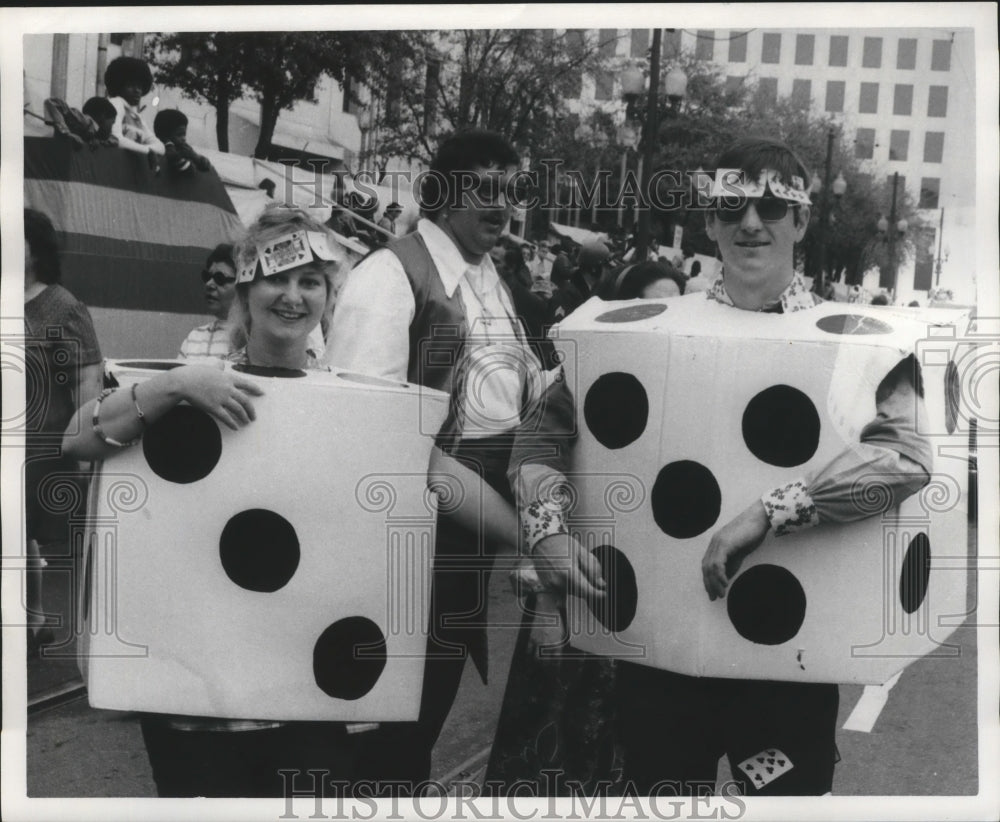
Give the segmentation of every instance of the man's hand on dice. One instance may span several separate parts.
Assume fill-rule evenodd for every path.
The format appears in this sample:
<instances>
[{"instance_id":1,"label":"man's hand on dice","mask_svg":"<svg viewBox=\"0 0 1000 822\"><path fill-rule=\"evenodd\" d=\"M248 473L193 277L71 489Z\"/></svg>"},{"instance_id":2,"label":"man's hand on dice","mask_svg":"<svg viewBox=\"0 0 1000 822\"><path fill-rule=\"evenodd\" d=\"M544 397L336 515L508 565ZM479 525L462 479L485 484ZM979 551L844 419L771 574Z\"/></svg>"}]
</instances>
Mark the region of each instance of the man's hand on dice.
<instances>
[{"instance_id":1,"label":"man's hand on dice","mask_svg":"<svg viewBox=\"0 0 1000 822\"><path fill-rule=\"evenodd\" d=\"M532 560L539 578L545 587L554 591L566 591L570 594L578 596L589 602L597 601L605 595L605 585L599 560L571 535L563 533L546 536L535 545L532 555Z\"/></svg>"},{"instance_id":2,"label":"man's hand on dice","mask_svg":"<svg viewBox=\"0 0 1000 822\"><path fill-rule=\"evenodd\" d=\"M762 503L758 500L713 535L702 561L703 583L710 600L724 597L730 580L737 572L744 558L754 551L763 541L770 527L770 523Z\"/></svg>"}]
</instances>

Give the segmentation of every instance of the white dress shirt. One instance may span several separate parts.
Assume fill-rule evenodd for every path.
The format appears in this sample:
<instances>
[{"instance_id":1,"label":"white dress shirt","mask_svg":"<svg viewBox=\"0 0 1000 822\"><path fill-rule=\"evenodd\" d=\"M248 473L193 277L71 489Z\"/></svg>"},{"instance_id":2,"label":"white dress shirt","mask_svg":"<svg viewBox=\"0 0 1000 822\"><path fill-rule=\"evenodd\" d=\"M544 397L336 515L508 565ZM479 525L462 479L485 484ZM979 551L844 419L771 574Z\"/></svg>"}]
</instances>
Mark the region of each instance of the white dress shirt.
<instances>
[{"instance_id":1,"label":"white dress shirt","mask_svg":"<svg viewBox=\"0 0 1000 822\"><path fill-rule=\"evenodd\" d=\"M420 219L417 230L421 234L449 298L459 289L468 328L464 384L462 436L478 439L508 430L519 423L523 388L528 383L534 391L541 387L540 365L526 343L514 310L488 254L477 264L468 264L450 237L430 220ZM334 367L406 382L410 356L409 328L415 313L414 295L400 260L391 252L383 249L366 258L351 271L337 301L325 361Z\"/></svg>"}]
</instances>

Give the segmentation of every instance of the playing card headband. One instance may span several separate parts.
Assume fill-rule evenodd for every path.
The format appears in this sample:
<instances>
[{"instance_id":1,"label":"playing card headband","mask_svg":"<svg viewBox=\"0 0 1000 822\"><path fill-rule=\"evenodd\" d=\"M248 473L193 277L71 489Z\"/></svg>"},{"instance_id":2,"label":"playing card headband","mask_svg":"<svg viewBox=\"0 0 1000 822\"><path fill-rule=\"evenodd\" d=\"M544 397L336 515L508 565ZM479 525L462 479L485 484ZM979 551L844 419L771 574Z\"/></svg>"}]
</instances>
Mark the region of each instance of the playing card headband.
<instances>
[{"instance_id":1,"label":"playing card headband","mask_svg":"<svg viewBox=\"0 0 1000 822\"><path fill-rule=\"evenodd\" d=\"M717 169L711 194L712 198L735 197L760 198L768 191L774 197L805 205L812 205L802 177L792 174L789 184L782 182L780 173L771 169L762 169L756 181L750 181L741 169Z\"/></svg>"},{"instance_id":2,"label":"playing card headband","mask_svg":"<svg viewBox=\"0 0 1000 822\"><path fill-rule=\"evenodd\" d=\"M262 274L266 277L313 262L340 262L345 258L336 242L325 233L311 231L299 230L281 236L273 240L256 244L254 253L247 254L245 248L238 261L237 283L249 282L253 280L259 263Z\"/></svg>"}]
</instances>

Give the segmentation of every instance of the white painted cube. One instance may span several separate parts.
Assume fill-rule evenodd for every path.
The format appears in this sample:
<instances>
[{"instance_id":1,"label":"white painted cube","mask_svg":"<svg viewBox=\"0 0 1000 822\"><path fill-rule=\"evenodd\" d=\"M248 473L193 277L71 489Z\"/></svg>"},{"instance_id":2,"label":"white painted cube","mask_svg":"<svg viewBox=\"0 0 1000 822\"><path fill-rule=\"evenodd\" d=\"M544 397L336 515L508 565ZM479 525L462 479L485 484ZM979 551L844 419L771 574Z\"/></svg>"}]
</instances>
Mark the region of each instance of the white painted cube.
<instances>
[{"instance_id":1,"label":"white painted cube","mask_svg":"<svg viewBox=\"0 0 1000 822\"><path fill-rule=\"evenodd\" d=\"M234 432L193 407L181 404L147 429L142 442L106 460L91 490L92 535L85 570L80 663L94 707L220 717L289 720L414 720L418 716L427 630L436 505L426 480L431 445L447 411L444 393L347 373L301 372L295 378L242 374L262 387L265 395L254 399L256 421ZM181 363L118 362L111 369L123 387Z\"/></svg>"},{"instance_id":2,"label":"white painted cube","mask_svg":"<svg viewBox=\"0 0 1000 822\"><path fill-rule=\"evenodd\" d=\"M957 424L954 354L965 328L956 314L949 325L834 302L786 315L740 311L694 294L682 298L608 303L593 299L573 313L555 332L577 400L578 439L573 455L574 501L570 527L601 559L613 596L599 617L574 597L568 605L572 641L577 648L691 675L828 682L882 683L919 656L958 652L944 641L966 614L968 427ZM778 538L772 535L743 562L724 599L710 601L703 586L701 562L712 535L766 491L818 470L843 450L858 444L861 427L876 417L876 390L884 375L911 353L921 362L928 426L935 462L931 484L896 508L881 514L886 498L877 478L858 490L858 500L874 514L856 523L823 525Z\"/></svg>"}]
</instances>

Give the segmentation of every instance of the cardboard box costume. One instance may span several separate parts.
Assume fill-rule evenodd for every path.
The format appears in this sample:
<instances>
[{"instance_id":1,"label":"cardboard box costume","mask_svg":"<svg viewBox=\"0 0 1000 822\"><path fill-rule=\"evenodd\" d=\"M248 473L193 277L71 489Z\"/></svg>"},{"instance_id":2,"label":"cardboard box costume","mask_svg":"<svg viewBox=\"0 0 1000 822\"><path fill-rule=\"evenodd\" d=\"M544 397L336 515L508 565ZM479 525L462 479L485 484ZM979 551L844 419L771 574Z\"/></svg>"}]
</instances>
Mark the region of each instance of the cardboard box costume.
<instances>
[{"instance_id":1,"label":"cardboard box costume","mask_svg":"<svg viewBox=\"0 0 1000 822\"><path fill-rule=\"evenodd\" d=\"M85 563L80 664L94 707L220 717L293 720L413 720L419 712L437 498L427 490L427 469L433 438L445 418L447 397L444 393L356 374L311 372L283 380L252 368L242 375L261 384L265 395L254 398L257 420L233 432L190 405L178 405L146 430L142 442L105 460L90 493L91 533ZM112 363L112 372L124 387L180 363Z\"/></svg>"},{"instance_id":2,"label":"cardboard box costume","mask_svg":"<svg viewBox=\"0 0 1000 822\"><path fill-rule=\"evenodd\" d=\"M576 647L690 675L823 682L882 683L922 654L951 653L944 642L965 613L967 430L958 423L954 360L962 325L940 325L834 302L786 315L739 311L695 295L664 301L588 302L558 327L569 383L577 397L579 439L574 450L571 530L600 557L611 594L601 614L594 614L576 597L567 603L572 642ZM887 492L876 477L856 488L855 503L873 515L855 522L824 525L766 541L745 559L723 600L710 601L703 587L701 561L712 535L767 490L818 470L843 450L858 445L861 428L876 416L875 393L884 375L911 353L922 368L927 416L936 460L929 486L883 514Z\"/></svg>"}]
</instances>

